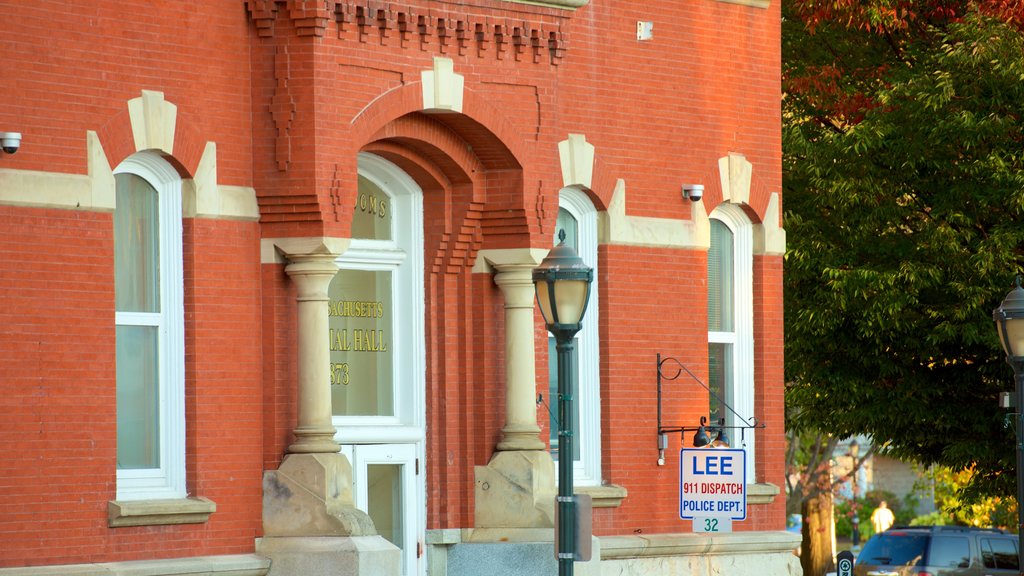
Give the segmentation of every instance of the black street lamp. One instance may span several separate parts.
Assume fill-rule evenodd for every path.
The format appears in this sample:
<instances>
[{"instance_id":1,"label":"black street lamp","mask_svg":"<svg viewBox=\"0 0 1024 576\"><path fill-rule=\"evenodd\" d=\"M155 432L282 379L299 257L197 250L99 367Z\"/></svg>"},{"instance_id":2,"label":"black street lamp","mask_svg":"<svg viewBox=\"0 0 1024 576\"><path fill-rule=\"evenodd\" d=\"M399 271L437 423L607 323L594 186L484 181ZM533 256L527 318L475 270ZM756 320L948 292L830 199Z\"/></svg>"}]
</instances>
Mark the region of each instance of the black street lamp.
<instances>
[{"instance_id":1,"label":"black street lamp","mask_svg":"<svg viewBox=\"0 0 1024 576\"><path fill-rule=\"evenodd\" d=\"M1016 435L1016 473L1018 517L1018 564L1024 568L1024 420L1020 417L1024 409L1024 290L1021 286L1021 277L1017 275L1015 288L1009 292L1000 305L992 314L1003 347L1006 354L1006 359L1013 369L1015 377L1015 386L1014 393L1016 413L1014 419Z\"/></svg>"},{"instance_id":2,"label":"black street lamp","mask_svg":"<svg viewBox=\"0 0 1024 576\"><path fill-rule=\"evenodd\" d=\"M574 367L572 360L575 334L583 327L581 323L588 303L593 271L578 256L573 248L565 244L565 233L563 229L559 234L560 241L533 272L537 300L548 330L556 339L557 360L558 422L558 495L556 500L558 508L558 537L557 554L560 576L573 576L573 563L576 558L576 504L573 494L573 432L572 428Z\"/></svg>"}]
</instances>

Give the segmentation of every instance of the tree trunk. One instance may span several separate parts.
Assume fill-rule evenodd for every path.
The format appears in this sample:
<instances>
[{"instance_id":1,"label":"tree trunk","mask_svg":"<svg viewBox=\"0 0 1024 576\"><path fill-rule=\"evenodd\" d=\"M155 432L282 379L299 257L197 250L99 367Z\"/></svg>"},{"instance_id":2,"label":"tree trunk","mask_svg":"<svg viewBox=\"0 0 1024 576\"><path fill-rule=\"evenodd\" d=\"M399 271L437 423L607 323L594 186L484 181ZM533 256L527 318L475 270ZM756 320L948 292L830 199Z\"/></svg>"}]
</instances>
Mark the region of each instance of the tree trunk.
<instances>
[{"instance_id":1,"label":"tree trunk","mask_svg":"<svg viewBox=\"0 0 1024 576\"><path fill-rule=\"evenodd\" d=\"M831 491L824 491L818 495L804 500L801 506L803 516L801 554L801 562L804 576L824 576L827 572L835 570L833 545L834 539L833 500Z\"/></svg>"}]
</instances>

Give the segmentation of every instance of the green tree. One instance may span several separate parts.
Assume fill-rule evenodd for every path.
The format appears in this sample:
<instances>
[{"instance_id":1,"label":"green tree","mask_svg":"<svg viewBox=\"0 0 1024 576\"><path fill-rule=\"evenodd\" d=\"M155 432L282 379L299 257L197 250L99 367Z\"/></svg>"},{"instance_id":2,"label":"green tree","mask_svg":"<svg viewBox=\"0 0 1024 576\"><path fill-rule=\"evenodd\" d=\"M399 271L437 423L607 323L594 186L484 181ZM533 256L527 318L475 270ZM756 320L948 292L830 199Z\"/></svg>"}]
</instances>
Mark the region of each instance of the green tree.
<instances>
[{"instance_id":1,"label":"green tree","mask_svg":"<svg viewBox=\"0 0 1024 576\"><path fill-rule=\"evenodd\" d=\"M838 437L868 433L897 457L975 472L964 486L965 497L1014 494L1014 435L997 404L999 392L1012 389L1013 380L996 337L991 314L1024 266L1024 46L1021 3L871 0L788 0L783 3L784 118L783 149L785 215L788 243L785 272L786 320L787 425L794 431L821 430Z\"/></svg>"}]
</instances>

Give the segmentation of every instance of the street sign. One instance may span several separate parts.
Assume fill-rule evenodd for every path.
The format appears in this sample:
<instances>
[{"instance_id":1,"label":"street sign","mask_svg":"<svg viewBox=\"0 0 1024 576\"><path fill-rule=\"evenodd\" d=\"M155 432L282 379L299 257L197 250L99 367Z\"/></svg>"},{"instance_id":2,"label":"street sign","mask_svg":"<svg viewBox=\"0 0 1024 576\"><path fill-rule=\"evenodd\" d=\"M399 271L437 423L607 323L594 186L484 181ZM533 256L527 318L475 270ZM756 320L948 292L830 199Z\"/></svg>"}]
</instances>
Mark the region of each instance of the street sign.
<instances>
[{"instance_id":1,"label":"street sign","mask_svg":"<svg viewBox=\"0 0 1024 576\"><path fill-rule=\"evenodd\" d=\"M853 576L854 555L849 550L840 552L837 556L837 576Z\"/></svg>"},{"instance_id":2,"label":"street sign","mask_svg":"<svg viewBox=\"0 0 1024 576\"><path fill-rule=\"evenodd\" d=\"M746 515L745 451L741 449L724 449L720 448L702 449L685 449L680 450L680 519L709 518L725 518L731 520L744 520Z\"/></svg>"},{"instance_id":3,"label":"street sign","mask_svg":"<svg viewBox=\"0 0 1024 576\"><path fill-rule=\"evenodd\" d=\"M721 533L732 532L732 519L725 517L695 517L693 520L693 532L698 533Z\"/></svg>"}]
</instances>

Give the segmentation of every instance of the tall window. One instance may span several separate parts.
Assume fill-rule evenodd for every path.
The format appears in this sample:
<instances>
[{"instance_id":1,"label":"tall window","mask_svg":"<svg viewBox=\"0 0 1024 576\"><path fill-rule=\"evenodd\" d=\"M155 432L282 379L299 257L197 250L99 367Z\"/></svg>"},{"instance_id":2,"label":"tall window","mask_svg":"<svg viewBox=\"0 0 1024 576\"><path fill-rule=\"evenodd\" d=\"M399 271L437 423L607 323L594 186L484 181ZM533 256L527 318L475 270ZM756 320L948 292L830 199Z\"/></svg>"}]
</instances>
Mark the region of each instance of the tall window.
<instances>
[{"instance_id":1,"label":"tall window","mask_svg":"<svg viewBox=\"0 0 1024 576\"><path fill-rule=\"evenodd\" d=\"M176 172L156 154L140 153L124 161L115 172L116 206L114 217L117 423L117 498L122 500L185 498L184 332L181 206L181 182Z\"/></svg>"},{"instance_id":2,"label":"tall window","mask_svg":"<svg viewBox=\"0 0 1024 576\"><path fill-rule=\"evenodd\" d=\"M422 193L414 181L389 162L375 155L364 153L359 155L358 193L352 221L352 240L349 248L338 260L340 270L329 286L329 307L332 411L339 433L338 440L344 443L381 442L422 442L423 436L425 382L422 204Z\"/></svg>"},{"instance_id":3,"label":"tall window","mask_svg":"<svg viewBox=\"0 0 1024 576\"><path fill-rule=\"evenodd\" d=\"M752 227L749 220L739 207L732 205L722 205L713 212L710 219L711 237L707 268L708 290L708 329L709 387L715 394L710 396L709 414L712 423L717 424L723 417L727 426L744 425L734 413L716 399L716 395L744 419L748 421L753 417L754 398L752 268ZM747 482L752 482L754 475L754 430L729 429L731 447L746 449Z\"/></svg>"},{"instance_id":4,"label":"tall window","mask_svg":"<svg viewBox=\"0 0 1024 576\"><path fill-rule=\"evenodd\" d=\"M576 431L573 459L574 463L574 482L579 485L599 485L601 481L601 468L600 453L601 445L598 316L597 231L596 210L583 192L567 187L560 192L559 211L552 244L558 244L558 233L563 229L566 233L566 243L574 248L586 264L594 269L594 279L582 329L576 335L572 359L578 379L573 385L574 408L572 429ZM549 333L549 385L548 404L551 408L550 439L552 454L555 459L563 457L558 448L557 395L557 356L555 340Z\"/></svg>"}]
</instances>

